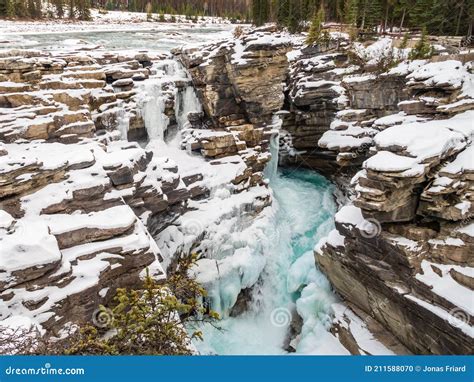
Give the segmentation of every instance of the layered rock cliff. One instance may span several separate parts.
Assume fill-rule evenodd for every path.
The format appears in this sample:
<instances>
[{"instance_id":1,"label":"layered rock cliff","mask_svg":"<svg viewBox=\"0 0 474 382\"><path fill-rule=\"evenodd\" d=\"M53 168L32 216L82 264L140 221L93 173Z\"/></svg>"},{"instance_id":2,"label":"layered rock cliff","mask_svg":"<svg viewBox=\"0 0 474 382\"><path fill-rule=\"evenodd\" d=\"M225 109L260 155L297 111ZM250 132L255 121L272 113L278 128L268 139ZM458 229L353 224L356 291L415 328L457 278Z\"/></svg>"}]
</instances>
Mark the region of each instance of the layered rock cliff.
<instances>
[{"instance_id":1,"label":"layered rock cliff","mask_svg":"<svg viewBox=\"0 0 474 382\"><path fill-rule=\"evenodd\" d=\"M377 321L411 351L418 354L467 354L472 352L473 322L473 270L472 177L473 161L472 142L474 129L472 54L452 56L436 56L432 59L401 63L390 69L382 69L377 57L404 54L391 47L391 41L386 38L368 47L354 46L313 53L306 48L301 50L291 65L288 110L283 113L284 128L290 134L288 159L324 173L343 186L348 205L342 207L336 216L336 228L316 250L316 261L336 290L350 306Z\"/></svg>"},{"instance_id":2,"label":"layered rock cliff","mask_svg":"<svg viewBox=\"0 0 474 382\"><path fill-rule=\"evenodd\" d=\"M271 203L271 195L263 171L271 159L270 142L279 132L281 164L307 167L322 173L338 184L345 197L336 218L336 229L316 248L316 262L344 301L334 305L332 333L351 354L387 353L470 354L473 333L473 178L474 94L472 54L435 56L432 60L404 61L404 52L391 49L392 41L384 39L369 46L353 45L341 34L326 47L302 47L301 39L259 28L235 38L205 46L176 50L172 56L139 52L113 53L101 50L72 49L55 53L11 50L0 55L0 324L10 325L21 316L57 335L68 322L92 320L99 304L108 303L116 287L136 286L146 267L157 278L165 278L166 268L180 255L196 252L201 256L194 273L209 292L208 303L225 316L245 309L250 289L257 283L265 265L265 252L257 245L264 236L265 210Z\"/></svg>"},{"instance_id":3,"label":"layered rock cliff","mask_svg":"<svg viewBox=\"0 0 474 382\"><path fill-rule=\"evenodd\" d=\"M163 59L142 54L125 55L102 52L66 52L54 55L35 51L7 51L0 60L1 81L0 170L0 258L0 315L2 322L15 324L19 317L28 318L52 334L71 321L91 321L99 304L108 302L116 287L137 285L141 274L147 266L157 278L165 277L160 265L160 251L139 216L163 213L176 204L184 203L189 196L184 190L176 165L167 158L160 157L136 144L121 140L121 118L127 113L136 113L130 119L137 117L135 84L149 77L151 61Z\"/></svg>"},{"instance_id":4,"label":"layered rock cliff","mask_svg":"<svg viewBox=\"0 0 474 382\"><path fill-rule=\"evenodd\" d=\"M229 278L241 271L241 267L224 267L232 258L224 259L216 242L216 225L226 223L242 247L245 238L259 233L251 223L271 201L270 192L263 178L263 169L270 159L269 142L272 113L282 106L282 82L287 69L285 52L279 45L261 41L253 46L248 58L253 63L238 70L255 70L255 64L260 62L259 73L269 78L278 75L274 82L260 84L257 94L275 94L271 106L264 100L254 101L255 89L230 69L223 76L247 96L247 101L238 102L230 96L225 102L238 108L235 112L211 105L213 90L201 92L201 85L196 84L205 110L203 114L186 71L172 56L140 52L109 52L102 49L78 46L55 52L10 50L1 52L0 64L0 326L7 326L26 319L51 335L59 333L70 322L95 322L98 306L109 302L117 287L137 286L147 267L158 280L164 278L166 269L178 256L196 251L201 254L203 264L210 260L206 275L216 270L216 275L210 277L210 289L217 279L226 279L214 257L219 258L221 269L227 269ZM209 89L215 87L219 96L229 90L218 89L219 78L209 73ZM222 311L229 311L240 293L238 288L222 307ZM252 274L240 289L249 288L258 280L259 272ZM275 57L275 66L265 63L268 57ZM213 62L206 68L212 71Z\"/></svg>"}]
</instances>

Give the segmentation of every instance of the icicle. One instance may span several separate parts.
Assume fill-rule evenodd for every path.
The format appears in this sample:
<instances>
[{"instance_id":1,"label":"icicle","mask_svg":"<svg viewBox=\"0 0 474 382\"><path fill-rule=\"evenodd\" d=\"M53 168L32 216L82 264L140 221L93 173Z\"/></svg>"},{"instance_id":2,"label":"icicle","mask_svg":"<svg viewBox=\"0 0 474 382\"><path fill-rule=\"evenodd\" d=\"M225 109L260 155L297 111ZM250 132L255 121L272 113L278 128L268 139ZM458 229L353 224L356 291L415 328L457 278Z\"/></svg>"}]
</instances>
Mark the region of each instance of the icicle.
<instances>
[{"instance_id":1,"label":"icicle","mask_svg":"<svg viewBox=\"0 0 474 382\"><path fill-rule=\"evenodd\" d=\"M202 107L193 87L188 85L183 91L178 91L175 99L175 103L176 111L175 109L177 124L178 122L178 130L180 131L185 128L188 122L188 114L192 112L202 112Z\"/></svg>"},{"instance_id":2,"label":"icicle","mask_svg":"<svg viewBox=\"0 0 474 382\"><path fill-rule=\"evenodd\" d=\"M124 140L128 140L128 133L129 129L130 117L129 113L124 109L122 105L122 101L121 100L120 105L121 109L120 110L117 117L117 129L119 130L121 134L121 138Z\"/></svg>"},{"instance_id":3,"label":"icicle","mask_svg":"<svg viewBox=\"0 0 474 382\"><path fill-rule=\"evenodd\" d=\"M273 117L272 125L274 132L271 137L270 142L270 146L271 160L267 165L265 169L265 175L270 181L276 177L278 169L279 151L279 131L282 124L282 120L276 114Z\"/></svg>"},{"instance_id":4,"label":"icicle","mask_svg":"<svg viewBox=\"0 0 474 382\"><path fill-rule=\"evenodd\" d=\"M145 83L143 91L145 95L144 99L141 100L141 109L140 111L145 123L145 127L150 140L158 139L163 140L165 132L169 123L169 118L165 115L166 101L166 97L162 91L162 80L156 80Z\"/></svg>"}]
</instances>

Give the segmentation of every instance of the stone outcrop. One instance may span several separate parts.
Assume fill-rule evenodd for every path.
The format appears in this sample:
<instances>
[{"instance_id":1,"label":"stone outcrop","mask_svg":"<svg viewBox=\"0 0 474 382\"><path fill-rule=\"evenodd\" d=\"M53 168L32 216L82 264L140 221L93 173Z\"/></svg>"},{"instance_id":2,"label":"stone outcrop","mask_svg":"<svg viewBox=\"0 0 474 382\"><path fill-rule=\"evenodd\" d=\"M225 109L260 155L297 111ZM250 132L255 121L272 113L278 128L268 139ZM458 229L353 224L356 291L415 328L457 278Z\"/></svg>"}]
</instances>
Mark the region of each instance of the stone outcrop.
<instances>
[{"instance_id":1,"label":"stone outcrop","mask_svg":"<svg viewBox=\"0 0 474 382\"><path fill-rule=\"evenodd\" d=\"M343 186L350 203L336 215L336 228L316 250L316 261L339 294L361 315L368 315L397 338L410 351L417 354L470 354L473 334L472 278L473 254L472 241L472 149L473 127L472 63L464 60L420 61L399 65L385 73L363 72L363 68L352 63L346 48L328 52L313 52L307 47L291 64L288 99L288 110L282 113L284 133L280 143L288 155L286 163L296 162L326 174ZM361 354L346 331L336 321L334 330L342 334L355 354Z\"/></svg>"},{"instance_id":2,"label":"stone outcrop","mask_svg":"<svg viewBox=\"0 0 474 382\"><path fill-rule=\"evenodd\" d=\"M248 123L259 125L272 123L273 114L281 108L284 99L283 94L284 83L288 69L288 63L286 54L291 48L290 40L286 37L263 29L256 29L230 41L226 40L208 46L183 50L175 52L190 72L199 97L202 103L207 116L211 118L213 127L236 126Z\"/></svg>"},{"instance_id":3,"label":"stone outcrop","mask_svg":"<svg viewBox=\"0 0 474 382\"><path fill-rule=\"evenodd\" d=\"M240 156L248 167L233 183L246 183L246 187L263 184L263 169L270 159L269 148L274 113L282 107L284 99L283 92L288 66L286 54L292 47L287 37L263 28L250 31L235 39L223 41L197 48L184 48L174 52L190 73L195 88L204 110L201 115L189 115L190 127L183 132L182 147L192 151L198 151L206 158L217 159L234 155Z\"/></svg>"},{"instance_id":4,"label":"stone outcrop","mask_svg":"<svg viewBox=\"0 0 474 382\"><path fill-rule=\"evenodd\" d=\"M2 148L7 154L2 156L0 182L2 214L2 226L0 233L2 265L0 286L2 303L2 317L12 311L25 316L35 316L45 329L59 328L71 319L91 319L93 311L111 295L105 292L119 286L132 286L138 283L140 273L148 266L159 263L160 251L137 215L145 211L157 213L167 210L169 204L181 202L182 198L172 199L177 188L169 183L172 177L180 177L137 145L119 141L110 143L106 146L92 141L76 145L49 142L4 144ZM165 275L158 267L155 274L159 278Z\"/></svg>"},{"instance_id":5,"label":"stone outcrop","mask_svg":"<svg viewBox=\"0 0 474 382\"><path fill-rule=\"evenodd\" d=\"M123 140L134 129L146 129L140 108L141 99L135 90L170 62L163 57L139 53L126 55L99 51L90 54L72 51L54 55L46 52L13 50L1 52L0 63L0 254L0 321L16 315L30 318L32 323L41 325L50 335L56 334L70 321L91 321L98 306L109 302L116 287L137 286L146 266L158 280L165 277L160 250L146 227L153 221L153 230L160 231L171 223L170 212L183 209L190 198L199 197L208 190L195 184L199 179L188 174L185 183L175 163L151 150ZM167 98L174 100L174 91L170 82ZM168 102L167 113L174 110L174 102Z\"/></svg>"},{"instance_id":6,"label":"stone outcrop","mask_svg":"<svg viewBox=\"0 0 474 382\"><path fill-rule=\"evenodd\" d=\"M117 287L137 286L147 267L157 280L165 277L165 267L178 255L197 247L205 234L188 228L186 213L203 208L214 208L224 198L235 199L229 211L223 210L221 219L246 214L255 216L272 202L262 171L272 156L268 152L272 113L281 107L283 82L287 65L283 40L275 43L259 43L268 34L259 34L246 41L248 65L228 65L225 77L247 95L241 101L231 98L216 104L217 109L206 109L211 93L200 94L205 106L204 113L184 111L183 101L189 102L192 82L197 82L198 70L191 70L191 79L177 61L169 57L144 53L111 53L96 49L92 52L66 51L56 54L34 51L5 51L0 54L0 263L0 321L16 315L29 318L55 336L70 322L91 321L99 305L108 303ZM202 153L200 160L191 154L183 171L176 162L161 154L163 143L174 139L179 130L183 143L168 148L167 155L187 156L179 148ZM268 79L257 89L251 84L257 66L259 74ZM224 102L239 104L239 113L229 114L221 106ZM141 143L152 140L146 149L126 138ZM238 76L237 69L247 72L245 79ZM265 95L266 99L255 99L257 94ZM216 124L205 123L214 119Z\"/></svg>"}]
</instances>

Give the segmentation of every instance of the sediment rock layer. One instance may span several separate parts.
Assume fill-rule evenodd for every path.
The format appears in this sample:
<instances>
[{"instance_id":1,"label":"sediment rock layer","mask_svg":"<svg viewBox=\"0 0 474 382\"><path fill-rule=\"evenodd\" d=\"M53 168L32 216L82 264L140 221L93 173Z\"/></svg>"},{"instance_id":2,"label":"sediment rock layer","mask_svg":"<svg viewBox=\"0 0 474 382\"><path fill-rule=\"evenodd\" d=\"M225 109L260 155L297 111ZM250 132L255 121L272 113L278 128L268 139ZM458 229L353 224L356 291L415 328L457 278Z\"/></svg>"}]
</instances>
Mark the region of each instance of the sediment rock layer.
<instances>
[{"instance_id":1,"label":"sediment rock layer","mask_svg":"<svg viewBox=\"0 0 474 382\"><path fill-rule=\"evenodd\" d=\"M344 186L348 204L336 216L336 228L316 250L316 262L345 301L375 319L411 351L417 354L470 354L473 335L473 233L472 170L473 165L472 144L474 128L472 58L462 57L415 61L400 64L389 70L375 71L361 65L360 60L353 60L353 47L311 54L303 49L291 64L289 110L283 113L284 126L290 137L283 141L288 146L289 159L326 174Z\"/></svg>"}]
</instances>

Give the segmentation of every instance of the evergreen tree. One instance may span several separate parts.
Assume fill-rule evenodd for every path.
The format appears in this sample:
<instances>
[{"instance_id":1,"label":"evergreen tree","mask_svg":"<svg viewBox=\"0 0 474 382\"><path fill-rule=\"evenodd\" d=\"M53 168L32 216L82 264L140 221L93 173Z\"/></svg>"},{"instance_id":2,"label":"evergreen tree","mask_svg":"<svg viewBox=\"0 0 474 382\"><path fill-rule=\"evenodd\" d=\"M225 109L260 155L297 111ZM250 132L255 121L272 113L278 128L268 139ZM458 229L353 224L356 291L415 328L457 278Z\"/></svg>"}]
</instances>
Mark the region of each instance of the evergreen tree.
<instances>
[{"instance_id":1,"label":"evergreen tree","mask_svg":"<svg viewBox=\"0 0 474 382\"><path fill-rule=\"evenodd\" d=\"M366 28L373 30L377 28L379 26L383 25L383 14L381 0L368 0L368 11L366 17Z\"/></svg>"},{"instance_id":2,"label":"evergreen tree","mask_svg":"<svg viewBox=\"0 0 474 382\"><path fill-rule=\"evenodd\" d=\"M409 34L407 33L405 33L399 47L400 50L403 50L408 48Z\"/></svg>"},{"instance_id":3,"label":"evergreen tree","mask_svg":"<svg viewBox=\"0 0 474 382\"><path fill-rule=\"evenodd\" d=\"M305 19L302 13L301 2L300 0L294 0L289 3L289 12L287 20L286 25L290 33L296 33L301 31L302 27L302 23Z\"/></svg>"},{"instance_id":4,"label":"evergreen tree","mask_svg":"<svg viewBox=\"0 0 474 382\"><path fill-rule=\"evenodd\" d=\"M275 1L277 8L276 12L274 12L276 15L276 20L278 25L281 26L286 26L289 15L290 9L289 1L287 0L277 0Z\"/></svg>"},{"instance_id":5,"label":"evergreen tree","mask_svg":"<svg viewBox=\"0 0 474 382\"><path fill-rule=\"evenodd\" d=\"M344 16L345 22L351 25L356 26L358 24L359 12L358 0L346 0L344 10Z\"/></svg>"},{"instance_id":6,"label":"evergreen tree","mask_svg":"<svg viewBox=\"0 0 474 382\"><path fill-rule=\"evenodd\" d=\"M380 0L362 0L360 3L361 13L360 15L361 19L360 29L364 30L371 30L379 24L381 19L382 11Z\"/></svg>"},{"instance_id":7,"label":"evergreen tree","mask_svg":"<svg viewBox=\"0 0 474 382\"><path fill-rule=\"evenodd\" d=\"M420 40L419 40L415 46L410 52L408 57L410 60L421 59L425 59L430 58L433 54L433 48L429 42L427 36L427 32L426 28L423 28Z\"/></svg>"},{"instance_id":8,"label":"evergreen tree","mask_svg":"<svg viewBox=\"0 0 474 382\"><path fill-rule=\"evenodd\" d=\"M252 3L252 15L253 21L256 26L260 26L269 21L270 13L270 5L269 0L253 0Z\"/></svg>"},{"instance_id":9,"label":"evergreen tree","mask_svg":"<svg viewBox=\"0 0 474 382\"><path fill-rule=\"evenodd\" d=\"M89 20L91 19L90 6L90 0L77 0L77 7L76 5L78 19L83 20Z\"/></svg>"},{"instance_id":10,"label":"evergreen tree","mask_svg":"<svg viewBox=\"0 0 474 382\"><path fill-rule=\"evenodd\" d=\"M52 2L56 10L56 16L60 18L64 17L64 0L53 0Z\"/></svg>"},{"instance_id":11,"label":"evergreen tree","mask_svg":"<svg viewBox=\"0 0 474 382\"><path fill-rule=\"evenodd\" d=\"M16 15L15 4L14 0L6 0L6 16L12 18L14 18Z\"/></svg>"},{"instance_id":12,"label":"evergreen tree","mask_svg":"<svg viewBox=\"0 0 474 382\"><path fill-rule=\"evenodd\" d=\"M75 18L75 13L76 15L75 8L75 0L69 0L68 3L68 17L71 19Z\"/></svg>"},{"instance_id":13,"label":"evergreen tree","mask_svg":"<svg viewBox=\"0 0 474 382\"><path fill-rule=\"evenodd\" d=\"M27 17L28 15L26 4L24 0L12 0L13 3L14 1L15 6L15 10L16 16L21 18L23 17Z\"/></svg>"},{"instance_id":14,"label":"evergreen tree","mask_svg":"<svg viewBox=\"0 0 474 382\"><path fill-rule=\"evenodd\" d=\"M322 29L322 25L325 20L325 14L324 7L322 4L320 8L313 18L309 31L306 41L307 44L310 45L314 44L320 40Z\"/></svg>"},{"instance_id":15,"label":"evergreen tree","mask_svg":"<svg viewBox=\"0 0 474 382\"><path fill-rule=\"evenodd\" d=\"M29 17L34 18L40 18L41 16L41 0L28 0L27 3L27 13Z\"/></svg>"}]
</instances>

